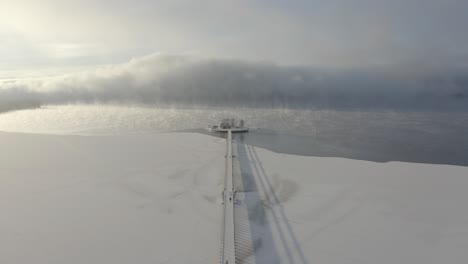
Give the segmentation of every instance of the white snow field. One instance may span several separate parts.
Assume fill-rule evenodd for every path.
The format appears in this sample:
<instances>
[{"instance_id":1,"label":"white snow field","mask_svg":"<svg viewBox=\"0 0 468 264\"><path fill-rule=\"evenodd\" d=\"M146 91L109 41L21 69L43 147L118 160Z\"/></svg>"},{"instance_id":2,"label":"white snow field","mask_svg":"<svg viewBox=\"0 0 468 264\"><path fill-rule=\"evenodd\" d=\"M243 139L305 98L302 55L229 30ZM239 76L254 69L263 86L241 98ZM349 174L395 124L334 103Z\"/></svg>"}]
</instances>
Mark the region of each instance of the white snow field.
<instances>
[{"instance_id":1,"label":"white snow field","mask_svg":"<svg viewBox=\"0 0 468 264\"><path fill-rule=\"evenodd\" d=\"M218 201L223 184L225 140L196 134L158 134L154 136L122 137L103 137L55 136L0 133L0 264L47 263L113 264L120 263L215 263L218 258L221 206Z\"/></svg>"},{"instance_id":2,"label":"white snow field","mask_svg":"<svg viewBox=\"0 0 468 264\"><path fill-rule=\"evenodd\" d=\"M192 133L166 133L151 135L112 136L66 136L0 133L0 264L48 263L97 263L219 263L222 209L221 198L225 169L226 143L224 139ZM237 190L235 207L236 255L239 263L380 263L465 263L468 259L468 167L393 162L379 163L333 158L308 157L280 154L242 144L239 138L232 146L237 153L234 163L234 184Z\"/></svg>"}]
</instances>

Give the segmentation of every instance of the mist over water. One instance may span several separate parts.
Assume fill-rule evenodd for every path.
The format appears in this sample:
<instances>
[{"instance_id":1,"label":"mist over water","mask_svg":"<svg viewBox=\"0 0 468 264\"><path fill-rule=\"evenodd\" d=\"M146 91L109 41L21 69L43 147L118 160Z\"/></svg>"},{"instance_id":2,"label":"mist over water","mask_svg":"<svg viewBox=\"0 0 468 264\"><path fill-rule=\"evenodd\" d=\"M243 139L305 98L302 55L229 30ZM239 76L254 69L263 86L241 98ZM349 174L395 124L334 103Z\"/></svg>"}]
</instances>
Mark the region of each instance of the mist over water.
<instances>
[{"instance_id":1,"label":"mist over water","mask_svg":"<svg viewBox=\"0 0 468 264\"><path fill-rule=\"evenodd\" d=\"M406 65L381 68L353 69L318 69L302 66L283 66L267 63L212 59L195 58L187 56L153 55L137 58L126 63L99 67L92 70L39 78L0 79L0 112L4 111L29 108L36 108L42 105L84 103L98 103L145 104L149 106L167 106L190 107L199 106L303 109L385 111L468 111L468 80L467 69L463 67L443 68L412 68Z\"/></svg>"},{"instance_id":2,"label":"mist over water","mask_svg":"<svg viewBox=\"0 0 468 264\"><path fill-rule=\"evenodd\" d=\"M375 161L379 162L398 161L461 165L468 166L468 142L464 139L468 132L468 113L458 112L439 113L435 112L358 111L317 110L297 109L235 108L202 107L194 108L160 108L137 105L86 105L75 105L46 106L39 109L24 110L0 114L0 131L53 134L92 135L112 135L149 134L163 132L188 132L209 133L204 129L210 124L216 124L223 118L232 117L246 120L247 126L253 129L246 135L237 135L238 139L250 144L282 153L317 156L340 157Z\"/></svg>"},{"instance_id":3,"label":"mist over water","mask_svg":"<svg viewBox=\"0 0 468 264\"><path fill-rule=\"evenodd\" d=\"M108 135L139 134L174 131L206 132L202 129L225 118L243 118L253 130L241 139L251 144L283 153L306 155L343 157L379 161L403 161L468 165L468 144L464 136L468 134L468 76L466 67L413 68L406 66L365 69L313 69L309 67L278 66L272 63L200 58L154 54L134 59L124 64L104 66L91 70L41 78L0 79L0 131L55 134Z\"/></svg>"}]
</instances>

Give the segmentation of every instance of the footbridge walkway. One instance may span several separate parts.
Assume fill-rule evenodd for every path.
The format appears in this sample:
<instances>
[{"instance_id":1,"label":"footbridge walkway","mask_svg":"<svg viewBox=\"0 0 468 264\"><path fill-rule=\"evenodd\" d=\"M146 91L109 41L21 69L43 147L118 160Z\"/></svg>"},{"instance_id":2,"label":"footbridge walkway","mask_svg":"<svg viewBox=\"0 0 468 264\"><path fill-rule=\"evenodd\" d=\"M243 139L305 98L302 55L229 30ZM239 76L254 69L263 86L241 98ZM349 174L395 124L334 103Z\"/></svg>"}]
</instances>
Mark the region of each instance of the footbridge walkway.
<instances>
[{"instance_id":1,"label":"footbridge walkway","mask_svg":"<svg viewBox=\"0 0 468 264\"><path fill-rule=\"evenodd\" d=\"M220 264L233 264L236 262L235 253L235 217L234 213L235 193L234 185L233 180L233 165L232 158L233 160L232 143L232 131L228 129L226 144L227 144L226 153L226 170L224 182L223 197L223 214L221 240L221 249Z\"/></svg>"}]
</instances>

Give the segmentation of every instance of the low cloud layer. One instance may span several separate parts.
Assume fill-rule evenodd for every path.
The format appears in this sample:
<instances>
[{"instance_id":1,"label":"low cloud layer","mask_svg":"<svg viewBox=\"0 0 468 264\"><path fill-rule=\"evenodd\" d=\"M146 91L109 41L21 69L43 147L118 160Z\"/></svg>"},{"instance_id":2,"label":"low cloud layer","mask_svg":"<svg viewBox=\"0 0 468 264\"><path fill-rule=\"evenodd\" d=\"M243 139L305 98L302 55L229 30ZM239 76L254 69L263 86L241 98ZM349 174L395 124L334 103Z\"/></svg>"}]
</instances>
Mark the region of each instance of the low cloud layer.
<instances>
[{"instance_id":1,"label":"low cloud layer","mask_svg":"<svg viewBox=\"0 0 468 264\"><path fill-rule=\"evenodd\" d=\"M311 65L321 67L354 67L408 63L423 65L468 65L467 0L297 0L293 1L261 0L220 1L216 0L140 0L136 1L124 0L113 1L105 0L43 0L39 1L17 0L12 1L0 1L0 70L24 70L94 65L126 61L133 56L140 56L154 51L173 54L192 54L200 56L246 60L259 60L272 61L284 65Z\"/></svg>"},{"instance_id":2,"label":"low cloud layer","mask_svg":"<svg viewBox=\"0 0 468 264\"><path fill-rule=\"evenodd\" d=\"M174 105L187 106L199 105L212 106L309 108L331 109L377 109L400 110L468 110L468 76L466 71L461 69L416 70L415 69L321 70L303 67L287 67L264 63L257 63L228 60L204 59L185 56L172 56L156 54L131 60L124 64L102 67L89 71L53 77L7 80L0 81L0 111L28 108L32 108L47 104L88 103L139 103L160 106Z\"/></svg>"}]
</instances>

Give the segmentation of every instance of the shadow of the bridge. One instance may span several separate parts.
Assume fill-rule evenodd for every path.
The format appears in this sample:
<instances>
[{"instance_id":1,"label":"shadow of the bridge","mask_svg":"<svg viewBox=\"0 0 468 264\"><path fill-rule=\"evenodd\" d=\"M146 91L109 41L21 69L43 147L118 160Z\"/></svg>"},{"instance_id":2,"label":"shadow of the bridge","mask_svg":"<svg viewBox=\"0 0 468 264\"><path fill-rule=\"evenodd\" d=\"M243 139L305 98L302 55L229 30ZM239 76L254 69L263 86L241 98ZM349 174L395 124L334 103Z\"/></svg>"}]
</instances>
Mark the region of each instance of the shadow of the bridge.
<instances>
[{"instance_id":1,"label":"shadow of the bridge","mask_svg":"<svg viewBox=\"0 0 468 264\"><path fill-rule=\"evenodd\" d=\"M254 148L244 143L242 135L237 135L236 141L233 145L236 157L233 162L234 172L234 182L236 190L237 203L235 208L236 238L236 257L238 263L299 263L303 264L307 263L299 243L286 216L282 205L274 190L269 177L266 173L264 168Z\"/></svg>"}]
</instances>

